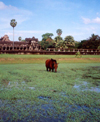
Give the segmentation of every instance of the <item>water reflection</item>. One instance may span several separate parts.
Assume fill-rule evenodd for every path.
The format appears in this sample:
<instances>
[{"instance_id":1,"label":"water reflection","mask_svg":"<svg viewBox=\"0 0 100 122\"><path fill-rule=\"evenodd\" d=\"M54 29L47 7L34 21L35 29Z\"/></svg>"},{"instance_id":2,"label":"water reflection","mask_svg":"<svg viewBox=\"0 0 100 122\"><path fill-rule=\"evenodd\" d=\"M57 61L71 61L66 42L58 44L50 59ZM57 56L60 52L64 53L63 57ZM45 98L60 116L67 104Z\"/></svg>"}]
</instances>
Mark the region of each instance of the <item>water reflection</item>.
<instances>
[{"instance_id":1,"label":"water reflection","mask_svg":"<svg viewBox=\"0 0 100 122\"><path fill-rule=\"evenodd\" d=\"M88 84L85 80L83 83L78 85L76 83L73 87L80 91L93 91L99 93L100 93L100 88L98 87L92 87L88 88Z\"/></svg>"},{"instance_id":2,"label":"water reflection","mask_svg":"<svg viewBox=\"0 0 100 122\"><path fill-rule=\"evenodd\" d=\"M92 110L90 109L92 108L84 105L79 105L75 104L71 105L67 103L63 104L63 106L66 106L63 109L65 110L61 112L58 112L57 107L56 109L54 104L52 104L53 100L52 102L48 102L45 104L44 104L40 102L37 105L34 101L34 105L32 102L31 104L31 101L23 99L18 99L17 101L17 98L14 102L10 100L4 100L0 99L0 107L2 111L0 111L1 116L0 116L2 121L5 121L10 122L15 121L15 118L13 117L16 117L16 122L25 122L29 121L44 122L59 122L57 121L65 122L67 117L69 113L73 112L73 111L77 113L78 112L84 111L84 113L81 113L85 115L83 116L90 115L90 118L93 118L93 115L91 113ZM51 99L51 97L47 96L40 96L37 98L42 99ZM95 110L96 112L100 111L100 108L95 107L93 108L92 109ZM57 102L58 107L59 105L60 111L61 109L62 111L62 106L60 106L56 100L55 102ZM69 118L73 121L76 119L70 116L72 118Z\"/></svg>"},{"instance_id":3,"label":"water reflection","mask_svg":"<svg viewBox=\"0 0 100 122\"><path fill-rule=\"evenodd\" d=\"M25 81L22 81L21 83L17 81L13 82L10 81L6 83L6 84L7 85L3 84L0 89L1 91L4 90L13 90L11 89L16 88L20 90L20 89L24 91L28 88L28 89L33 90L35 90L35 87L32 86L28 87Z\"/></svg>"},{"instance_id":4,"label":"water reflection","mask_svg":"<svg viewBox=\"0 0 100 122\"><path fill-rule=\"evenodd\" d=\"M34 90L35 90L35 87L28 87L29 89Z\"/></svg>"}]
</instances>

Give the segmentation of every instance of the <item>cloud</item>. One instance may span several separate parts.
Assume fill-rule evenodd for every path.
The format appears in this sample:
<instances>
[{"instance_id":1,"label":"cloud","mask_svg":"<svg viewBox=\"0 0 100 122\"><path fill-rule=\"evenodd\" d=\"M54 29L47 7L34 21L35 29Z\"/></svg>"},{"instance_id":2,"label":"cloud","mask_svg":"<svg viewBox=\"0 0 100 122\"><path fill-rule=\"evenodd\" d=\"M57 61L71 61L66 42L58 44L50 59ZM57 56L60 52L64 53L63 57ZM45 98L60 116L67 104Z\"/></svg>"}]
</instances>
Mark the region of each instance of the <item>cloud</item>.
<instances>
[{"instance_id":1,"label":"cloud","mask_svg":"<svg viewBox=\"0 0 100 122\"><path fill-rule=\"evenodd\" d=\"M86 18L82 17L83 23L88 24L93 23L100 24L100 18L98 17L94 18L96 19L91 19L91 20L88 18Z\"/></svg>"},{"instance_id":2,"label":"cloud","mask_svg":"<svg viewBox=\"0 0 100 122\"><path fill-rule=\"evenodd\" d=\"M9 9L18 9L16 7L12 6L11 5L7 6L2 2L0 2L0 10Z\"/></svg>"},{"instance_id":3,"label":"cloud","mask_svg":"<svg viewBox=\"0 0 100 122\"><path fill-rule=\"evenodd\" d=\"M0 10L3 9L7 8L7 6L2 2L0 2Z\"/></svg>"},{"instance_id":4,"label":"cloud","mask_svg":"<svg viewBox=\"0 0 100 122\"><path fill-rule=\"evenodd\" d=\"M18 31L20 30L15 30L14 32L14 40L17 41L19 36L20 36L24 39L28 37L28 38L32 38L33 36L37 38L40 40L42 40L38 38L41 38L41 36L44 32L45 34L45 31L41 31L29 30L30 31L26 30L22 30ZM8 35L10 40L12 40L13 38L13 30L8 30L6 33L4 29L4 34L3 32L2 36L7 35ZM40 37L39 36L40 34Z\"/></svg>"},{"instance_id":5,"label":"cloud","mask_svg":"<svg viewBox=\"0 0 100 122\"><path fill-rule=\"evenodd\" d=\"M98 23L99 25L100 21L100 18L98 17L92 20L94 24L95 23Z\"/></svg>"},{"instance_id":6,"label":"cloud","mask_svg":"<svg viewBox=\"0 0 100 122\"><path fill-rule=\"evenodd\" d=\"M100 16L100 13L98 12L95 14L98 16Z\"/></svg>"},{"instance_id":7,"label":"cloud","mask_svg":"<svg viewBox=\"0 0 100 122\"><path fill-rule=\"evenodd\" d=\"M30 31L23 30L19 30L21 31L17 31L15 32L19 34L17 35L22 34L20 35L32 34L41 34L46 32L44 31L40 31L28 30Z\"/></svg>"},{"instance_id":8,"label":"cloud","mask_svg":"<svg viewBox=\"0 0 100 122\"><path fill-rule=\"evenodd\" d=\"M82 17L83 21L83 23L87 24L91 23L91 20L87 18Z\"/></svg>"},{"instance_id":9,"label":"cloud","mask_svg":"<svg viewBox=\"0 0 100 122\"><path fill-rule=\"evenodd\" d=\"M5 35L12 36L13 34L14 33L6 32Z\"/></svg>"},{"instance_id":10,"label":"cloud","mask_svg":"<svg viewBox=\"0 0 100 122\"><path fill-rule=\"evenodd\" d=\"M10 21L11 19L15 19L16 20L18 24L20 24L25 21L26 21L31 18L32 14L33 15L31 11L23 9L18 8L14 6L8 5L9 6L6 5L2 2L0 2L0 17L1 15L0 20L0 29L10 28Z\"/></svg>"}]
</instances>

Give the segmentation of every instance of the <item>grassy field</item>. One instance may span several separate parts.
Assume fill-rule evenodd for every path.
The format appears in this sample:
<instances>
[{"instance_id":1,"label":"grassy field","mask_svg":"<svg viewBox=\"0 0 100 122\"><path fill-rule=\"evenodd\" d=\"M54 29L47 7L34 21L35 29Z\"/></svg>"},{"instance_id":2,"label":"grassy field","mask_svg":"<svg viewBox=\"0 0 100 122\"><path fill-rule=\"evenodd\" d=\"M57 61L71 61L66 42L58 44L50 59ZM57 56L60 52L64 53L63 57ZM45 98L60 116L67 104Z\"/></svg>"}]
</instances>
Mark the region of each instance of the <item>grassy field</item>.
<instances>
[{"instance_id":1,"label":"grassy field","mask_svg":"<svg viewBox=\"0 0 100 122\"><path fill-rule=\"evenodd\" d=\"M5 121L9 122L13 121L20 122L26 122L30 121L37 122L99 122L100 120L100 55L88 55L90 56L85 55L81 58L77 58L73 55L70 56L66 55L6 55L2 54L4 55L0 55L0 109L0 121L5 122ZM47 72L44 63L47 58L55 58L59 64L57 73L51 72Z\"/></svg>"},{"instance_id":2,"label":"grassy field","mask_svg":"<svg viewBox=\"0 0 100 122\"><path fill-rule=\"evenodd\" d=\"M100 63L100 55L82 55L82 57L80 58L75 57L75 55L17 55L5 54L1 54L0 57L0 64L26 64L26 63L28 64L33 63L31 64L36 63L44 63L46 59L50 58L54 58L60 63Z\"/></svg>"}]
</instances>

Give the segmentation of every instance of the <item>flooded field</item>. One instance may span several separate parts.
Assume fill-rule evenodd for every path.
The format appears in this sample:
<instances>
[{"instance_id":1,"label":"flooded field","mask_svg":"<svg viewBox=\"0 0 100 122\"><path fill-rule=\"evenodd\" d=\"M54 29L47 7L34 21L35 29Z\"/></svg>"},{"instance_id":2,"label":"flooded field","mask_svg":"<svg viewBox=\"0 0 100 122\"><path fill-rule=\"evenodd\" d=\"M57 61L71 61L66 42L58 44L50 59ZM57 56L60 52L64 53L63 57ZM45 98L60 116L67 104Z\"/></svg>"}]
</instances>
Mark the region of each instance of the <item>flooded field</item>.
<instances>
[{"instance_id":1,"label":"flooded field","mask_svg":"<svg viewBox=\"0 0 100 122\"><path fill-rule=\"evenodd\" d=\"M99 93L100 93L100 86L89 87L90 84L88 82L84 81L80 83L83 83L79 85L78 83L78 85L76 84L72 87L76 88L79 92L82 91L93 91Z\"/></svg>"},{"instance_id":2,"label":"flooded field","mask_svg":"<svg viewBox=\"0 0 100 122\"><path fill-rule=\"evenodd\" d=\"M80 122L85 122L89 121L94 122L99 122L100 120L100 65L99 63L95 64L87 64L83 63L79 64L79 63L75 64L71 63L73 64L60 64L57 73L50 72L46 72L45 68L43 64L37 64L5 65L0 65L0 78L1 76L0 83L0 121L3 122L14 122L12 121L21 122L26 122L30 121L37 122L67 122L71 121Z\"/></svg>"}]
</instances>

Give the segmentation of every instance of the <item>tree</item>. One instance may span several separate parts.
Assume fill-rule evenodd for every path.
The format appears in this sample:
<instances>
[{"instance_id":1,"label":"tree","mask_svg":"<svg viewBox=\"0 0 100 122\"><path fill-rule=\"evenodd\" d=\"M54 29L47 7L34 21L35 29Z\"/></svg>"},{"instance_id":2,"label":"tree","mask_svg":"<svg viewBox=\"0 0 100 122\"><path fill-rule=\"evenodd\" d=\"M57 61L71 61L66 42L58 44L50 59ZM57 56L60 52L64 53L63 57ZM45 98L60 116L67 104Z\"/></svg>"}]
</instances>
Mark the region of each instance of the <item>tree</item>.
<instances>
[{"instance_id":1,"label":"tree","mask_svg":"<svg viewBox=\"0 0 100 122\"><path fill-rule=\"evenodd\" d=\"M48 48L49 44L49 42L47 42L44 40L43 40L40 42L41 48L42 49L46 50Z\"/></svg>"},{"instance_id":2,"label":"tree","mask_svg":"<svg viewBox=\"0 0 100 122\"><path fill-rule=\"evenodd\" d=\"M56 43L64 39L61 38L63 37L58 36L57 35L54 39Z\"/></svg>"},{"instance_id":3,"label":"tree","mask_svg":"<svg viewBox=\"0 0 100 122\"><path fill-rule=\"evenodd\" d=\"M42 41L40 43L42 49L46 50L48 48L53 48L54 46L54 42L52 38L53 34L51 33L46 33L42 35Z\"/></svg>"},{"instance_id":4,"label":"tree","mask_svg":"<svg viewBox=\"0 0 100 122\"><path fill-rule=\"evenodd\" d=\"M14 28L17 24L17 23L15 19L12 19L10 23L10 24L13 28L13 51L14 49Z\"/></svg>"},{"instance_id":5,"label":"tree","mask_svg":"<svg viewBox=\"0 0 100 122\"><path fill-rule=\"evenodd\" d=\"M23 39L20 37L18 37L18 40L21 41Z\"/></svg>"},{"instance_id":6,"label":"tree","mask_svg":"<svg viewBox=\"0 0 100 122\"><path fill-rule=\"evenodd\" d=\"M75 42L73 37L69 35L70 36L66 36L64 40L65 41L67 46L70 47L74 47L75 46Z\"/></svg>"},{"instance_id":7,"label":"tree","mask_svg":"<svg viewBox=\"0 0 100 122\"><path fill-rule=\"evenodd\" d=\"M80 49L84 47L82 46L84 42L88 41L86 40L80 40L82 41L77 44L79 45L75 44L75 47L76 45L78 49Z\"/></svg>"},{"instance_id":8,"label":"tree","mask_svg":"<svg viewBox=\"0 0 100 122\"><path fill-rule=\"evenodd\" d=\"M75 49L78 49L78 47L80 43L81 42L75 41Z\"/></svg>"},{"instance_id":9,"label":"tree","mask_svg":"<svg viewBox=\"0 0 100 122\"><path fill-rule=\"evenodd\" d=\"M57 43L61 41L63 41L62 37L59 36L62 34L62 30L61 29L57 29L56 33L59 35L54 38L56 44Z\"/></svg>"},{"instance_id":10,"label":"tree","mask_svg":"<svg viewBox=\"0 0 100 122\"><path fill-rule=\"evenodd\" d=\"M53 34L51 33L46 33L42 35L42 40L47 40L45 39L51 38L52 39Z\"/></svg>"},{"instance_id":11,"label":"tree","mask_svg":"<svg viewBox=\"0 0 100 122\"><path fill-rule=\"evenodd\" d=\"M60 41L56 43L56 48L62 48L63 46L63 40Z\"/></svg>"},{"instance_id":12,"label":"tree","mask_svg":"<svg viewBox=\"0 0 100 122\"><path fill-rule=\"evenodd\" d=\"M85 41L82 46L82 48L87 49L97 49L100 44L100 36L93 34L92 34L90 38Z\"/></svg>"},{"instance_id":13,"label":"tree","mask_svg":"<svg viewBox=\"0 0 100 122\"><path fill-rule=\"evenodd\" d=\"M55 47L58 48L62 48L63 42L63 41L62 37L58 36L54 38L55 43Z\"/></svg>"},{"instance_id":14,"label":"tree","mask_svg":"<svg viewBox=\"0 0 100 122\"><path fill-rule=\"evenodd\" d=\"M57 29L56 33L57 33L59 37L62 33L62 30L61 29Z\"/></svg>"},{"instance_id":15,"label":"tree","mask_svg":"<svg viewBox=\"0 0 100 122\"><path fill-rule=\"evenodd\" d=\"M67 49L68 48L66 44L62 39L61 42L60 40L57 44L56 42L56 48L65 49Z\"/></svg>"},{"instance_id":16,"label":"tree","mask_svg":"<svg viewBox=\"0 0 100 122\"><path fill-rule=\"evenodd\" d=\"M100 46L99 45L97 49L100 50Z\"/></svg>"}]
</instances>

